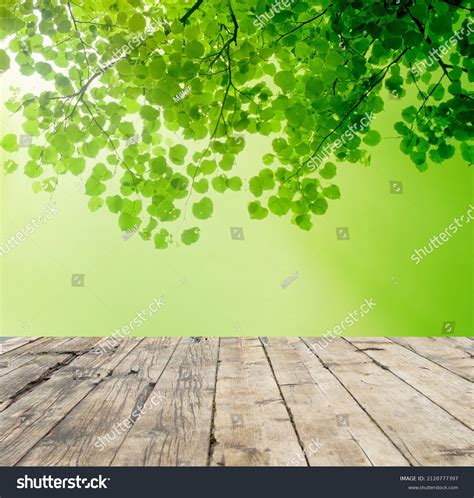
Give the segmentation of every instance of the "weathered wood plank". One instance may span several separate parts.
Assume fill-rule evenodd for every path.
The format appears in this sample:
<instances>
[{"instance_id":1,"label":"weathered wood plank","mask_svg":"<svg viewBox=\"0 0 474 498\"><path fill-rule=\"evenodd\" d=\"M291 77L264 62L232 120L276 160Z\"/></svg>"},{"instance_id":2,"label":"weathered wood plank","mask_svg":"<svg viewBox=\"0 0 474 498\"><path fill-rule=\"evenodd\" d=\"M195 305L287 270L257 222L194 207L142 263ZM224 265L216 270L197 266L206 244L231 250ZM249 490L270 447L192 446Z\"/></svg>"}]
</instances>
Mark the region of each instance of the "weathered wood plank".
<instances>
[{"instance_id":1,"label":"weathered wood plank","mask_svg":"<svg viewBox=\"0 0 474 498\"><path fill-rule=\"evenodd\" d=\"M39 340L41 338L35 337L11 337L9 338L5 338L4 340L0 340L0 355L4 354L7 352L17 349L26 345L32 342Z\"/></svg>"},{"instance_id":2,"label":"weathered wood plank","mask_svg":"<svg viewBox=\"0 0 474 498\"><path fill-rule=\"evenodd\" d=\"M131 428L111 464L129 466L201 466L206 465L208 454L218 351L218 339L214 338L204 339L196 339L185 337L181 341L154 389L152 395L158 392L164 401L155 409L144 412Z\"/></svg>"},{"instance_id":3,"label":"weathered wood plank","mask_svg":"<svg viewBox=\"0 0 474 498\"><path fill-rule=\"evenodd\" d=\"M392 337L389 339L432 361L458 375L470 381L474 381L474 360L472 356L462 348L452 344L445 338L423 337Z\"/></svg>"},{"instance_id":4,"label":"weathered wood plank","mask_svg":"<svg viewBox=\"0 0 474 498\"><path fill-rule=\"evenodd\" d=\"M307 460L298 458L302 451L263 348L259 340L255 338L245 338L239 339L221 338L220 361L218 373L215 406L214 435L215 439L210 463L214 466L277 466L284 465L307 466Z\"/></svg>"},{"instance_id":5,"label":"weathered wood plank","mask_svg":"<svg viewBox=\"0 0 474 498\"><path fill-rule=\"evenodd\" d=\"M14 370L33 361L35 357L47 354L60 354L64 353L73 354L82 354L91 351L100 338L77 337L77 338L66 337L60 338L52 338L44 337L30 342L19 347L11 350L0 356L0 377L10 374Z\"/></svg>"},{"instance_id":6,"label":"weathered wood plank","mask_svg":"<svg viewBox=\"0 0 474 498\"><path fill-rule=\"evenodd\" d=\"M0 390L0 412L7 408L11 404L13 399L23 390L28 386L35 383L56 369L60 367L74 356L66 354L55 355L48 354L43 354L32 357L28 363L23 364L21 368L10 366L12 369L9 373L1 377Z\"/></svg>"},{"instance_id":7,"label":"weathered wood plank","mask_svg":"<svg viewBox=\"0 0 474 498\"><path fill-rule=\"evenodd\" d=\"M0 412L6 409L17 395L49 375L73 359L76 355L83 354L91 350L98 341L98 338L44 338L47 340L39 340L27 343L21 347L15 349L2 356L0 375L2 381L0 387Z\"/></svg>"},{"instance_id":8,"label":"weathered wood plank","mask_svg":"<svg viewBox=\"0 0 474 498\"><path fill-rule=\"evenodd\" d=\"M17 348L12 349L0 355L0 377L4 376L23 365L29 363L35 355L39 354L48 344L52 346L61 339L55 338L56 339L44 337L31 342L24 344Z\"/></svg>"},{"instance_id":9,"label":"weathered wood plank","mask_svg":"<svg viewBox=\"0 0 474 498\"><path fill-rule=\"evenodd\" d=\"M473 429L474 421L474 409L473 405L474 395L473 384L466 380L425 358L393 342L379 344L377 348L366 347L348 337L346 340L365 353L379 364L390 371L429 398L456 418L465 424L468 428Z\"/></svg>"},{"instance_id":10,"label":"weathered wood plank","mask_svg":"<svg viewBox=\"0 0 474 498\"><path fill-rule=\"evenodd\" d=\"M98 337L70 337L72 338L67 338L63 341L59 341L51 346L47 345L46 350L44 345L42 345L42 352L52 352L61 353L70 352L80 354L90 352L92 351L94 347L102 338Z\"/></svg>"},{"instance_id":11,"label":"weathered wood plank","mask_svg":"<svg viewBox=\"0 0 474 498\"><path fill-rule=\"evenodd\" d=\"M329 343L326 348L318 349L317 355L382 429L411 464L423 466L452 465L466 466L473 464L473 432L430 400L390 372L377 365L365 354L343 339Z\"/></svg>"},{"instance_id":12,"label":"weathered wood plank","mask_svg":"<svg viewBox=\"0 0 474 498\"><path fill-rule=\"evenodd\" d=\"M21 396L5 410L0 413L0 425L2 429L0 436L0 465L9 466L14 465L36 444L49 432L99 383L105 378L141 340L136 338L130 338L122 341L117 348L101 355L87 354L79 356L68 365L55 372L49 380L42 382ZM84 371L95 370L95 377L79 377L75 374L77 370Z\"/></svg>"},{"instance_id":13,"label":"weathered wood plank","mask_svg":"<svg viewBox=\"0 0 474 498\"><path fill-rule=\"evenodd\" d=\"M150 400L149 395L160 377L179 341L179 338L146 338L126 356L114 370L111 376L106 378L78 404L68 415L20 461L18 465L45 466L104 466L109 465L130 428L141 411L154 410L162 400L156 396ZM81 376L94 378L95 370L78 372Z\"/></svg>"},{"instance_id":14,"label":"weathered wood plank","mask_svg":"<svg viewBox=\"0 0 474 498\"><path fill-rule=\"evenodd\" d=\"M328 369L324 368L319 360L299 338L269 338L265 347L269 356L282 393L291 412L295 426L311 466L325 466L390 465L399 466L408 465L408 462L396 448L390 440L370 418ZM316 450L318 441L322 446Z\"/></svg>"},{"instance_id":15,"label":"weathered wood plank","mask_svg":"<svg viewBox=\"0 0 474 498\"><path fill-rule=\"evenodd\" d=\"M474 353L474 346L471 339L467 337L453 336L452 337L448 337L444 338L448 343L453 343L455 348L460 349L472 356Z\"/></svg>"}]
</instances>

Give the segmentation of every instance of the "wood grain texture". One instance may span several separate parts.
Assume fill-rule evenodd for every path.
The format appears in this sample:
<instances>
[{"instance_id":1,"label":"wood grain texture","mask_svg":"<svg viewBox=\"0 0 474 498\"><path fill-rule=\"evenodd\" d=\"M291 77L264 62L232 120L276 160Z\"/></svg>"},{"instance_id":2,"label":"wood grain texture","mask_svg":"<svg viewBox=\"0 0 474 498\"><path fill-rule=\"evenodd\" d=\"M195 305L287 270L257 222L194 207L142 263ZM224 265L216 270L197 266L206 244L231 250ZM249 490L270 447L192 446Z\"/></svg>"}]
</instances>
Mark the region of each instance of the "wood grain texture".
<instances>
[{"instance_id":1,"label":"wood grain texture","mask_svg":"<svg viewBox=\"0 0 474 498\"><path fill-rule=\"evenodd\" d=\"M10 364L11 369L8 373L1 377L0 390L0 411L2 411L10 405L15 397L30 385L34 385L38 381L66 363L66 362L74 357L68 354L52 355L54 354L42 354L30 358L28 362L21 364L21 368L18 367L14 368L14 364Z\"/></svg>"},{"instance_id":2,"label":"wood grain texture","mask_svg":"<svg viewBox=\"0 0 474 498\"><path fill-rule=\"evenodd\" d=\"M119 339L113 348L98 349L99 338L40 338L20 344L0 357L0 465L90 466L125 465L148 466L333 466L474 465L472 389L472 338L454 337L426 338L343 337L333 338L134 338Z\"/></svg>"},{"instance_id":3,"label":"wood grain texture","mask_svg":"<svg viewBox=\"0 0 474 498\"><path fill-rule=\"evenodd\" d=\"M25 393L0 414L0 425L2 429L0 436L0 465L10 466L16 464L36 444L43 438L91 391L120 364L121 360L138 344L139 340L130 338L123 341L117 349L102 355L87 355L79 356L68 365L57 371L49 379L42 382ZM80 377L75 373L79 371L96 371L95 377Z\"/></svg>"},{"instance_id":4,"label":"wood grain texture","mask_svg":"<svg viewBox=\"0 0 474 498\"><path fill-rule=\"evenodd\" d=\"M448 465L468 466L473 464L473 432L424 395L414 389L391 372L380 367L366 354L344 340L330 342L325 348L320 348L316 353L323 363L340 381L391 440L408 461L413 465L427 466Z\"/></svg>"},{"instance_id":5,"label":"wood grain texture","mask_svg":"<svg viewBox=\"0 0 474 498\"><path fill-rule=\"evenodd\" d=\"M136 466L206 466L209 446L218 351L218 338L204 339L182 338L182 339L161 377L154 387L153 393L159 393L163 398L162 404L155 409L144 412L130 430L113 460L111 465Z\"/></svg>"},{"instance_id":6,"label":"wood grain texture","mask_svg":"<svg viewBox=\"0 0 474 498\"><path fill-rule=\"evenodd\" d=\"M35 337L11 337L0 341L0 355L26 345L27 344L38 340L41 338Z\"/></svg>"},{"instance_id":7,"label":"wood grain texture","mask_svg":"<svg viewBox=\"0 0 474 498\"><path fill-rule=\"evenodd\" d=\"M177 338L143 339L123 360L112 373L82 400L68 415L20 461L18 465L66 466L109 465L134 421L141 411L152 410L162 401L157 397L150 399L150 395L179 342ZM95 370L79 372L83 377L95 378Z\"/></svg>"},{"instance_id":8,"label":"wood grain texture","mask_svg":"<svg viewBox=\"0 0 474 498\"><path fill-rule=\"evenodd\" d=\"M393 341L403 346L433 362L474 383L474 361L472 347L470 352L468 346L464 347L452 341L448 338L420 337L400 337L396 338L389 338Z\"/></svg>"},{"instance_id":9,"label":"wood grain texture","mask_svg":"<svg viewBox=\"0 0 474 498\"><path fill-rule=\"evenodd\" d=\"M431 400L460 421L470 429L474 429L474 393L473 384L467 380L432 362L393 342L385 343L376 348L368 348L347 337L347 341L353 344L381 366L391 372Z\"/></svg>"},{"instance_id":10,"label":"wood grain texture","mask_svg":"<svg viewBox=\"0 0 474 498\"><path fill-rule=\"evenodd\" d=\"M270 338L266 348L284 397L291 411L295 425L311 466L368 465L394 465L399 466L408 465L408 462L389 439L371 419L328 369L324 368L318 359L302 341L297 338ZM323 445L315 452L315 438Z\"/></svg>"},{"instance_id":11,"label":"wood grain texture","mask_svg":"<svg viewBox=\"0 0 474 498\"><path fill-rule=\"evenodd\" d=\"M260 341L256 338L221 338L220 363L218 372L215 404L214 441L211 457L211 465L228 466L307 466L306 461L277 384Z\"/></svg>"}]
</instances>

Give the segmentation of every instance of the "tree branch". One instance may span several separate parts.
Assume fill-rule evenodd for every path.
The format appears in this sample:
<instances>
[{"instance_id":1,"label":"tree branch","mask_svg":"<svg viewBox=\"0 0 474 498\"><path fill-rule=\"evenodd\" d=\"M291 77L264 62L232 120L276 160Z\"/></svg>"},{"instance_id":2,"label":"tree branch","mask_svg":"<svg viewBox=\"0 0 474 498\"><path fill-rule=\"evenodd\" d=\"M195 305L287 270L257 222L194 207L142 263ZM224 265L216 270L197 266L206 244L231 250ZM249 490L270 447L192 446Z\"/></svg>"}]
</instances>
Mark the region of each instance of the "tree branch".
<instances>
[{"instance_id":1,"label":"tree branch","mask_svg":"<svg viewBox=\"0 0 474 498\"><path fill-rule=\"evenodd\" d=\"M408 48L406 48L393 60L383 69L376 74L375 76L381 75L362 95L352 107L347 112L335 127L327 134L323 137L315 151L303 163L299 168L282 183L283 184L293 177L299 174L302 168L318 153L325 142L329 138L344 124L347 119L353 112L359 106L378 84L382 82L390 68L399 61L408 50Z\"/></svg>"},{"instance_id":2,"label":"tree branch","mask_svg":"<svg viewBox=\"0 0 474 498\"><path fill-rule=\"evenodd\" d=\"M330 4L324 11L312 18L300 23L300 24L296 26L286 33L283 34L279 36L276 40L276 42L285 37L304 26L305 25L321 17L327 12L328 8L332 6L332 4Z\"/></svg>"},{"instance_id":3,"label":"tree branch","mask_svg":"<svg viewBox=\"0 0 474 498\"><path fill-rule=\"evenodd\" d=\"M180 18L180 22L184 25L194 12L199 9L201 5L203 2L203 0L197 0L193 6Z\"/></svg>"}]
</instances>

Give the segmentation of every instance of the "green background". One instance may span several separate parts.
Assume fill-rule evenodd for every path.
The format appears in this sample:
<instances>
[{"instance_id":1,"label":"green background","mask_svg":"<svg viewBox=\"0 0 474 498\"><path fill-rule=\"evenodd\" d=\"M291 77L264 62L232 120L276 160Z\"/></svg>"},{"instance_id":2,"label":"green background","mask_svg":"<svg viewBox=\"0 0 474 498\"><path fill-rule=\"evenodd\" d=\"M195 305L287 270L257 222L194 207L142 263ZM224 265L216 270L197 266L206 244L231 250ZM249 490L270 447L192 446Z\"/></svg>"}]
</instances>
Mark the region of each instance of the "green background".
<instances>
[{"instance_id":1,"label":"green background","mask_svg":"<svg viewBox=\"0 0 474 498\"><path fill-rule=\"evenodd\" d=\"M386 96L385 110L373 121L373 128L380 131L385 140L372 150L372 166L339 164L335 182L341 187L342 199L331 203L327 214L318 218L313 230L305 233L285 219L270 217L262 221L249 220L246 204L253 199L247 189L239 193L214 194L216 212L211 219L201 224L201 241L188 248L178 240L168 250L156 250L152 242L143 242L137 233L125 242L114 217L106 208L90 214L82 187L86 178L61 177L59 187L52 197L60 213L5 256L0 256L1 286L1 332L2 336L31 335L107 335L128 323L156 297L163 296L164 306L132 335L264 335L324 335L367 299L373 298L377 306L347 331L346 335L441 336L444 322L455 321L455 335L473 335L473 247L474 221L461 228L450 240L416 265L409 256L465 212L473 199L473 170L458 156L421 174L400 150L393 127L408 99L399 102ZM51 195L31 193L31 181L20 172L1 178L2 211L1 244L43 211ZM261 156L270 150L270 140L249 135L246 150L238 156L235 168L247 180L260 169ZM3 76L2 87L31 85L35 82L10 71ZM2 111L2 122L8 131L21 133L20 118ZM70 286L72 273L85 273L85 287L79 288ZM337 240L335 227L348 227L351 240ZM231 240L230 227L243 227L244 240ZM403 194L390 194L390 181L402 181ZM299 276L286 289L279 285L297 271ZM22 148L15 159L22 167L27 154ZM194 226L190 211L185 224L176 227Z\"/></svg>"}]
</instances>

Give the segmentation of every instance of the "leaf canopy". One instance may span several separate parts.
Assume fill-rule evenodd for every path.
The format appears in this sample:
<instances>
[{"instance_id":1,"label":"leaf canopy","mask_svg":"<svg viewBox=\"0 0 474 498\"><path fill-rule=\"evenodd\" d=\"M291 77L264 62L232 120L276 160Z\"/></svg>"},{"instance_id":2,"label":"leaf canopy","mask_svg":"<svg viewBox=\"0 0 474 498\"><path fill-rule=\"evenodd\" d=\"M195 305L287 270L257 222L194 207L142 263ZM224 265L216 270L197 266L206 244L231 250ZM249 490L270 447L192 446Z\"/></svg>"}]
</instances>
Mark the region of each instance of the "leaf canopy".
<instances>
[{"instance_id":1,"label":"leaf canopy","mask_svg":"<svg viewBox=\"0 0 474 498\"><path fill-rule=\"evenodd\" d=\"M180 218L194 217L191 224L211 218L218 193L242 192L250 219L262 220L270 214L286 218L302 230L310 230L314 223L342 193L335 183L338 162L370 163L370 147L376 147L384 137L371 124L360 126L363 116L384 112L384 90L402 102L409 86L417 94L418 105L405 105L394 128L400 139L400 149L420 171L451 158L458 151L469 166L473 161L473 105L474 58L467 3L456 0L403 0L383 3L378 0L339 0L299 1L270 14L270 2L198 0L189 5L172 1L130 0L73 2L61 0L26 0L18 2L5 1L0 8L1 24L0 74L18 66L22 75L43 79L43 92L14 95L6 104L9 111L23 114L22 130L32 138L23 172L34 180L34 191L50 191L58 186L63 175L85 175L85 192L91 212L106 207L114 215L121 230L141 229L141 236L163 250L174 240L171 231ZM254 157L254 174L243 179L236 169L236 158L252 134L270 138L271 150L262 150L262 157ZM3 168L8 174L16 171L23 142L13 133L4 134L0 143L7 155ZM181 231L176 239L189 246L200 238L199 225ZM330 149L331 161L316 160ZM359 130L347 140L347 129Z\"/></svg>"}]
</instances>

